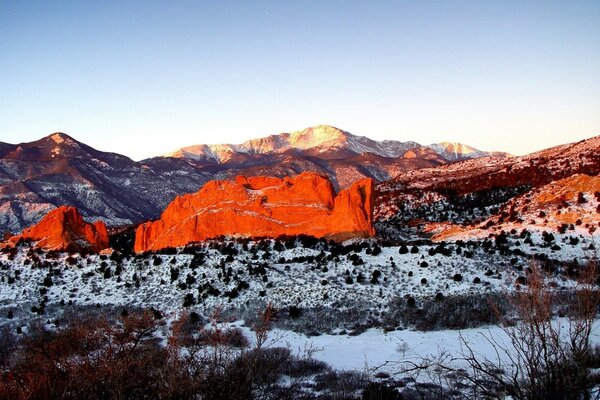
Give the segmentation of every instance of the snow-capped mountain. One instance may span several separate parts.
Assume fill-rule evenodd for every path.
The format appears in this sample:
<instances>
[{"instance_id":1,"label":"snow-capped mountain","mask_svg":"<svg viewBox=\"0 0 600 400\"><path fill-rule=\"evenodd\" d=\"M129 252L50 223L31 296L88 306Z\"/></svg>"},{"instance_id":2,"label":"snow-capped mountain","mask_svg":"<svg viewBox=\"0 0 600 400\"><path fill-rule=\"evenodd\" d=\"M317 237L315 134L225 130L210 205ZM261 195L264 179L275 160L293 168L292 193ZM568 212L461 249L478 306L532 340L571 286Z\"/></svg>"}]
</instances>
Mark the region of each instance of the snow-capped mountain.
<instances>
[{"instance_id":1,"label":"snow-capped mountain","mask_svg":"<svg viewBox=\"0 0 600 400\"><path fill-rule=\"evenodd\" d=\"M164 155L166 157L185 158L198 161L211 161L222 163L229 161L236 154L260 154L281 153L289 151L306 152L316 156L332 153L337 153L339 157L351 154L355 155L369 153L382 157L395 158L403 156L409 150L424 147L413 141L404 142L392 140L375 141L364 136L358 136L329 125L320 125L289 133L282 133L261 138L249 140L241 144L219 144L213 145L201 144L189 146ZM505 157L507 153L481 151L469 146L458 143L440 143L426 146L447 160L454 161L463 159L492 156Z\"/></svg>"},{"instance_id":2,"label":"snow-capped mountain","mask_svg":"<svg viewBox=\"0 0 600 400\"><path fill-rule=\"evenodd\" d=\"M485 157L498 157L503 158L510 157L510 154L504 152L490 151L482 151L470 146L460 143L443 142L426 145L440 155L450 161L457 161L461 160Z\"/></svg>"},{"instance_id":3,"label":"snow-capped mountain","mask_svg":"<svg viewBox=\"0 0 600 400\"><path fill-rule=\"evenodd\" d=\"M200 145L182 149L168 157L157 157L137 162L119 154L98 151L62 133L56 133L30 143L11 144L0 142L0 233L8 231L15 233L39 220L46 213L59 205L71 205L79 208L86 219L103 219L110 226L136 223L155 218L176 195L194 192L209 180L230 178L239 175L293 176L305 171L311 171L327 175L338 190L344 188L358 179L368 177L379 181L378 218L383 220L393 214L404 197L406 190L423 190L445 198L452 193L462 195L500 189L514 195L523 192L520 188L543 184L578 173L595 174L600 164L598 138L550 149L523 157L488 157L450 163L449 159L475 157L489 154L465 146L443 147L455 154L442 156L431 148L414 142L376 141L329 126L318 126L300 131L251 140L239 145Z\"/></svg>"},{"instance_id":4,"label":"snow-capped mountain","mask_svg":"<svg viewBox=\"0 0 600 400\"><path fill-rule=\"evenodd\" d=\"M186 147L164 155L162 161L174 158L185 160L201 170L209 170L218 178L227 178L234 174L286 176L309 170L318 172L328 175L336 187L343 188L359 178L367 177L382 181L388 180L403 172L425 167L431 167L469 158L493 156L505 157L507 153L496 153L484 152L462 144L424 146L412 141L405 142L390 140L378 141L356 135L329 125L320 125L289 133L283 133L250 140L240 144L200 144ZM144 161L151 164L162 158L158 157Z\"/></svg>"},{"instance_id":5,"label":"snow-capped mountain","mask_svg":"<svg viewBox=\"0 0 600 400\"><path fill-rule=\"evenodd\" d=\"M321 125L290 133L285 133L249 140L241 144L226 144L208 145L202 144L185 147L173 152L165 154L164 156L206 161L211 160L220 163L229 161L234 153L253 154L281 153L292 150L301 152L309 149L315 154L343 150L355 154L370 153L384 157L400 157L408 150L421 146L414 142L387 141L378 142L363 136L357 136L329 125Z\"/></svg>"},{"instance_id":6,"label":"snow-capped mountain","mask_svg":"<svg viewBox=\"0 0 600 400\"><path fill-rule=\"evenodd\" d=\"M174 152L143 161L150 165L172 159L185 160L196 168L213 173L215 178L227 178L235 174L254 175L272 175L281 177L298 174L303 171L314 171L327 175L337 188L344 188L359 178L367 177L382 181L389 179L404 171L447 163L448 161L432 150L415 142L385 141L375 141L363 136L358 136L328 125L320 125L295 132L273 135L247 141L240 144L225 144L213 145L201 144L182 148Z\"/></svg>"}]
</instances>

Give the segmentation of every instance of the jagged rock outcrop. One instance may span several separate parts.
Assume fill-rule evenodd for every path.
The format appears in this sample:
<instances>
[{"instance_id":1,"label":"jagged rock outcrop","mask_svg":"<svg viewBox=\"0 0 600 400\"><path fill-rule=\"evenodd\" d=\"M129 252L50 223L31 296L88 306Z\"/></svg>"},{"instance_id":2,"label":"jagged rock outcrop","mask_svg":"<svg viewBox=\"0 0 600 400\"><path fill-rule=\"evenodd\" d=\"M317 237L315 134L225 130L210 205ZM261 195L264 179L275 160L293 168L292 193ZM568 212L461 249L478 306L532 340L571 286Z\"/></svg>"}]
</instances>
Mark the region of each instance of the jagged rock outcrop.
<instances>
[{"instance_id":1,"label":"jagged rock outcrop","mask_svg":"<svg viewBox=\"0 0 600 400\"><path fill-rule=\"evenodd\" d=\"M374 183L372 179L362 179L336 195L333 185L326 177L313 173L303 173L292 178L258 177L239 176L234 180L217 180L208 182L196 193L177 197L164 211L160 220L144 223L136 230L135 251L139 252L179 246L220 236L267 237L304 234L341 240L357 237L369 237L375 234L372 224Z\"/></svg>"},{"instance_id":2,"label":"jagged rock outcrop","mask_svg":"<svg viewBox=\"0 0 600 400\"><path fill-rule=\"evenodd\" d=\"M9 238L9 243L17 243L21 240L37 241L35 246L46 250L73 251L90 250L96 252L109 247L109 242L107 230L105 224L101 221L90 223L85 222L82 216L75 207L67 206L61 206L49 212L40 222L33 226L26 229L19 235Z\"/></svg>"}]
</instances>

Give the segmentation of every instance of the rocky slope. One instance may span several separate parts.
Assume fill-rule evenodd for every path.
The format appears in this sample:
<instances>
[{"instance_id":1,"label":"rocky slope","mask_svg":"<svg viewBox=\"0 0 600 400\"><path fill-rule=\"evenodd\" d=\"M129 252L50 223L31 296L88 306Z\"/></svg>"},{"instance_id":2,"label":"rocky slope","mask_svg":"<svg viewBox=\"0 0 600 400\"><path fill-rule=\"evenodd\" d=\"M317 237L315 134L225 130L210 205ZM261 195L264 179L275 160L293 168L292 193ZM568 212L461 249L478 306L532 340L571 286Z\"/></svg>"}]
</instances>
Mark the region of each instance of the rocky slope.
<instances>
[{"instance_id":1,"label":"rocky slope","mask_svg":"<svg viewBox=\"0 0 600 400\"><path fill-rule=\"evenodd\" d=\"M366 179L355 182L350 188L342 190L336 195L332 184L326 177L311 173L303 173L295 177L282 179L274 177L238 177L233 181L211 181L196 193L177 197L164 211L160 220L141 224L136 231L135 251L139 252L179 246L220 236L271 237L298 235L307 235L343 240L358 237L367 237L375 235L372 225L373 195L373 180Z\"/></svg>"},{"instance_id":2,"label":"rocky slope","mask_svg":"<svg viewBox=\"0 0 600 400\"><path fill-rule=\"evenodd\" d=\"M167 204L178 194L194 191L207 180L206 175L196 170L184 161L172 159L167 162L158 162L149 167L118 154L98 151L62 133L56 133L36 141L17 145L0 144L0 233L8 231L15 233L35 223L49 211L60 205L65 204L77 207L84 216L102 220L111 225L129 224L158 216Z\"/></svg>"},{"instance_id":3,"label":"rocky slope","mask_svg":"<svg viewBox=\"0 0 600 400\"><path fill-rule=\"evenodd\" d=\"M591 235L600 228L600 177L581 174L577 174L531 190L510 200L504 204L496 214L480 222L473 224L460 225L447 223L430 225L426 228L435 235L431 238L436 241L445 240L468 240L474 238L486 238L492 233L528 230L555 234L556 233L575 232Z\"/></svg>"},{"instance_id":4,"label":"rocky slope","mask_svg":"<svg viewBox=\"0 0 600 400\"><path fill-rule=\"evenodd\" d=\"M471 223L484 220L497 212L502 205L514 197L534 189L577 174L598 175L600 171L600 136L573 143L554 147L522 157L500 158L482 158L401 173L391 181L379 183L375 213L381 232L386 231L393 233L411 220L415 223L419 221Z\"/></svg>"},{"instance_id":5,"label":"rocky slope","mask_svg":"<svg viewBox=\"0 0 600 400\"><path fill-rule=\"evenodd\" d=\"M62 206L51 211L37 224L24 230L21 234L12 237L8 240L8 244L14 245L22 241L31 241L35 242L35 247L46 250L69 251L78 251L89 250L97 252L106 248L109 246L109 242L107 230L105 224L101 221L97 221L93 223L88 223L84 221L83 217L76 208L67 206Z\"/></svg>"}]
</instances>

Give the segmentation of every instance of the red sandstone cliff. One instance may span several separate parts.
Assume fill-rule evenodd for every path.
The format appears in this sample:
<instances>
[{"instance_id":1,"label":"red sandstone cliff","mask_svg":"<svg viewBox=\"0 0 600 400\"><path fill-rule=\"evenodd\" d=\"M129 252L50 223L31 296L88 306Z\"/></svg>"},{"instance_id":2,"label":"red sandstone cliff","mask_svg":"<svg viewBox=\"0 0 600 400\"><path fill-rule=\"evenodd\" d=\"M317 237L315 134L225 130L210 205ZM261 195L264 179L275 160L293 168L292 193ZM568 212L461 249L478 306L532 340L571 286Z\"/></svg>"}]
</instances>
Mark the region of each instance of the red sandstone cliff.
<instances>
[{"instance_id":1,"label":"red sandstone cliff","mask_svg":"<svg viewBox=\"0 0 600 400\"><path fill-rule=\"evenodd\" d=\"M336 195L332 184L326 177L313 173L303 173L295 177L282 179L271 177L248 177L238 176L234 181L220 180L208 182L196 193L177 197L164 211L160 220L145 223L139 226L136 232L135 247L136 252L181 246L190 243L220 236L269 237L304 234L341 240L357 237L369 237L375 234L372 224L374 183L372 179L362 179Z\"/></svg>"},{"instance_id":2,"label":"red sandstone cliff","mask_svg":"<svg viewBox=\"0 0 600 400\"><path fill-rule=\"evenodd\" d=\"M17 243L20 239L37 241L36 246L48 250L64 250L75 251L86 250L99 251L109 247L109 243L107 231L105 224L101 221L97 221L93 223L88 223L84 221L82 216L76 208L68 206L62 206L51 211L37 224L24 230L21 234L10 238L8 242Z\"/></svg>"}]
</instances>

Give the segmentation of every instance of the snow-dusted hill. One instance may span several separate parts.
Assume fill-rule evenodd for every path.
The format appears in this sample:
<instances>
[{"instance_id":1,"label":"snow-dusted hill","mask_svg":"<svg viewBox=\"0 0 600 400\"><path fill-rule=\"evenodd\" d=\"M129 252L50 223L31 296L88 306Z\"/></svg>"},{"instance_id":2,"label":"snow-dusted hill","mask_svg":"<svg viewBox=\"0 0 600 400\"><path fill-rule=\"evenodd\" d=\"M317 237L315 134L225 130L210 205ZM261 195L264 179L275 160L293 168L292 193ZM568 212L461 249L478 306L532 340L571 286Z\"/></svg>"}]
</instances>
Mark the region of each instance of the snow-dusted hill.
<instances>
[{"instance_id":1,"label":"snow-dusted hill","mask_svg":"<svg viewBox=\"0 0 600 400\"><path fill-rule=\"evenodd\" d=\"M555 147L521 157L499 158L479 158L431 168L425 168L402 173L392 180L378 184L379 195L375 210L375 218L378 222L379 233L396 235L407 226L418 221L457 223L463 224L481 222L497 213L503 205L516 196L522 195L548 184L580 174L596 177L600 172L600 137L595 137L587 140ZM593 197L595 188L587 195Z\"/></svg>"},{"instance_id":2,"label":"snow-dusted hill","mask_svg":"<svg viewBox=\"0 0 600 400\"><path fill-rule=\"evenodd\" d=\"M552 238L554 234L564 234L568 232L592 235L600 228L600 177L577 174L528 191L511 199L501 206L497 213L490 217L476 223L463 225L449 223L431 224L425 229L435 234L433 240L467 240L475 238L484 238L494 234L527 230L537 232L548 238ZM560 250L560 244L555 244L555 250Z\"/></svg>"}]
</instances>

